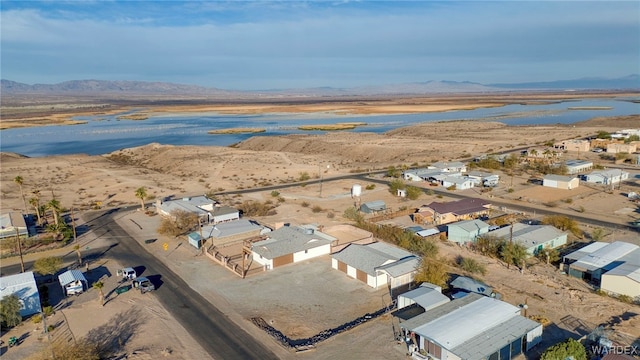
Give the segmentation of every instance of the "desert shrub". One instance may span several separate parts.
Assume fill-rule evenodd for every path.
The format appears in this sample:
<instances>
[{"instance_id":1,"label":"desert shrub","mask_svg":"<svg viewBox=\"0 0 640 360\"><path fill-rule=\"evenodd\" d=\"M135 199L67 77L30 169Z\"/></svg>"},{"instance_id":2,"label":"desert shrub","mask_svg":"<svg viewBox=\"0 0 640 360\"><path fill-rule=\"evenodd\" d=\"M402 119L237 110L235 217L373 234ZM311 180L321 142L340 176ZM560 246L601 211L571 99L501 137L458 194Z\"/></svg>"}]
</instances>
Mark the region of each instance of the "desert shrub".
<instances>
[{"instance_id":1,"label":"desert shrub","mask_svg":"<svg viewBox=\"0 0 640 360\"><path fill-rule=\"evenodd\" d=\"M323 210L320 206L316 205L312 207L312 212L314 213L318 213L322 211Z\"/></svg>"},{"instance_id":2,"label":"desert shrub","mask_svg":"<svg viewBox=\"0 0 640 360\"><path fill-rule=\"evenodd\" d=\"M575 236L581 238L583 234L581 230L579 229L577 221L566 216L562 215L547 215L542 220L542 224L551 225L563 231L569 231Z\"/></svg>"},{"instance_id":3,"label":"desert shrub","mask_svg":"<svg viewBox=\"0 0 640 360\"><path fill-rule=\"evenodd\" d=\"M423 192L422 189L419 188L415 186L408 186L406 189L406 195L408 199L412 200L416 200L421 196Z\"/></svg>"},{"instance_id":4,"label":"desert shrub","mask_svg":"<svg viewBox=\"0 0 640 360\"><path fill-rule=\"evenodd\" d=\"M414 279L417 283L426 282L443 287L446 287L448 281L450 276L446 269L446 265L441 259L426 257L425 255L422 260Z\"/></svg>"},{"instance_id":5,"label":"desert shrub","mask_svg":"<svg viewBox=\"0 0 640 360\"><path fill-rule=\"evenodd\" d=\"M628 304L632 304L633 302L633 298L631 296L625 295L620 295L616 298L619 300L623 302Z\"/></svg>"},{"instance_id":6,"label":"desert shrub","mask_svg":"<svg viewBox=\"0 0 640 360\"><path fill-rule=\"evenodd\" d=\"M448 190L452 190L450 191L456 190L456 185L454 185L456 184L452 185L446 188Z\"/></svg>"},{"instance_id":7,"label":"desert shrub","mask_svg":"<svg viewBox=\"0 0 640 360\"><path fill-rule=\"evenodd\" d=\"M506 191L509 193L513 193L514 191L514 189L512 188L510 188Z\"/></svg>"},{"instance_id":8,"label":"desert shrub","mask_svg":"<svg viewBox=\"0 0 640 360\"><path fill-rule=\"evenodd\" d=\"M603 296L608 296L608 293L605 291L601 289L598 289L594 292L598 295Z\"/></svg>"},{"instance_id":9,"label":"desert shrub","mask_svg":"<svg viewBox=\"0 0 640 360\"><path fill-rule=\"evenodd\" d=\"M51 324L47 326L47 331L50 332L51 332L56 328L54 324Z\"/></svg>"},{"instance_id":10,"label":"desert shrub","mask_svg":"<svg viewBox=\"0 0 640 360\"><path fill-rule=\"evenodd\" d=\"M365 189L367 190L371 190L375 189L376 185L374 184L370 184L366 186Z\"/></svg>"},{"instance_id":11,"label":"desert shrub","mask_svg":"<svg viewBox=\"0 0 640 360\"><path fill-rule=\"evenodd\" d=\"M38 324L42 322L42 315L40 314L36 314L32 316L31 319L34 324Z\"/></svg>"},{"instance_id":12,"label":"desert shrub","mask_svg":"<svg viewBox=\"0 0 640 360\"><path fill-rule=\"evenodd\" d=\"M243 216L266 216L275 214L275 207L272 201L268 200L263 203L256 201L251 200L247 200L241 203L238 207L242 212Z\"/></svg>"},{"instance_id":13,"label":"desert shrub","mask_svg":"<svg viewBox=\"0 0 640 360\"><path fill-rule=\"evenodd\" d=\"M310 179L310 176L308 172L300 172L298 180L301 181L306 181Z\"/></svg>"},{"instance_id":14,"label":"desert shrub","mask_svg":"<svg viewBox=\"0 0 640 360\"><path fill-rule=\"evenodd\" d=\"M403 190L407 187L402 179L395 179L390 182L389 183L389 192L395 195L396 194L398 190Z\"/></svg>"},{"instance_id":15,"label":"desert shrub","mask_svg":"<svg viewBox=\"0 0 640 360\"><path fill-rule=\"evenodd\" d=\"M62 265L62 258L58 257L44 257L38 259L34 262L33 267L34 271L42 275L53 275L57 273L60 269Z\"/></svg>"},{"instance_id":16,"label":"desert shrub","mask_svg":"<svg viewBox=\"0 0 640 360\"><path fill-rule=\"evenodd\" d=\"M199 222L197 214L183 210L175 210L171 212L169 217L163 217L157 230L158 233L163 235L176 236L189 232L197 227Z\"/></svg>"},{"instance_id":17,"label":"desert shrub","mask_svg":"<svg viewBox=\"0 0 640 360\"><path fill-rule=\"evenodd\" d=\"M456 265L463 270L473 274L477 274L486 275L486 267L482 264L478 262L474 259L466 257L458 256L456 260Z\"/></svg>"},{"instance_id":18,"label":"desert shrub","mask_svg":"<svg viewBox=\"0 0 640 360\"><path fill-rule=\"evenodd\" d=\"M343 216L345 218L356 222L357 223L362 223L364 220L364 216L354 207L349 207L344 211Z\"/></svg>"},{"instance_id":19,"label":"desert shrub","mask_svg":"<svg viewBox=\"0 0 640 360\"><path fill-rule=\"evenodd\" d=\"M434 191L430 189L429 189L426 191L427 195L432 196L434 195Z\"/></svg>"},{"instance_id":20,"label":"desert shrub","mask_svg":"<svg viewBox=\"0 0 640 360\"><path fill-rule=\"evenodd\" d=\"M50 316L56 313L52 306L46 306L42 308L42 310L45 316Z\"/></svg>"},{"instance_id":21,"label":"desert shrub","mask_svg":"<svg viewBox=\"0 0 640 360\"><path fill-rule=\"evenodd\" d=\"M280 196L278 198L277 196L277 201L280 203L282 203L286 201L284 197Z\"/></svg>"},{"instance_id":22,"label":"desert shrub","mask_svg":"<svg viewBox=\"0 0 640 360\"><path fill-rule=\"evenodd\" d=\"M310 205L307 201L303 201L301 204L302 207L306 207L305 208L310 206Z\"/></svg>"},{"instance_id":23,"label":"desert shrub","mask_svg":"<svg viewBox=\"0 0 640 360\"><path fill-rule=\"evenodd\" d=\"M332 219L335 217L335 213L333 212L328 212L327 214L327 218Z\"/></svg>"},{"instance_id":24,"label":"desert shrub","mask_svg":"<svg viewBox=\"0 0 640 360\"><path fill-rule=\"evenodd\" d=\"M272 197L277 197L281 194L278 191L274 190L272 191L270 192L272 193L270 193Z\"/></svg>"},{"instance_id":25,"label":"desert shrub","mask_svg":"<svg viewBox=\"0 0 640 360\"><path fill-rule=\"evenodd\" d=\"M551 360L566 359L571 358L575 360L587 360L586 350L584 346L579 342L571 338L570 338L565 341L552 346L547 349L542 355L540 359L543 360Z\"/></svg>"},{"instance_id":26,"label":"desert shrub","mask_svg":"<svg viewBox=\"0 0 640 360\"><path fill-rule=\"evenodd\" d=\"M574 201L573 200L572 198L566 198L568 199L565 199L562 201L568 204L570 204Z\"/></svg>"}]
</instances>

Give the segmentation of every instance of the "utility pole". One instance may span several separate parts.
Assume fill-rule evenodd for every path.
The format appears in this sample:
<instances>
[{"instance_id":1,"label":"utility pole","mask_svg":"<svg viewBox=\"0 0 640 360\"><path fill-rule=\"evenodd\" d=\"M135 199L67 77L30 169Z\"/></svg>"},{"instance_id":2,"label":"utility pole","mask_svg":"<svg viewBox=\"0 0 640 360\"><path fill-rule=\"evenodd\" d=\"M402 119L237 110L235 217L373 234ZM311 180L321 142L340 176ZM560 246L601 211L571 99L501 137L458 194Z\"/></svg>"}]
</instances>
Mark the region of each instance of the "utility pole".
<instances>
[{"instance_id":1,"label":"utility pole","mask_svg":"<svg viewBox=\"0 0 640 360\"><path fill-rule=\"evenodd\" d=\"M19 253L21 265L21 273L23 273L25 272L25 268L22 251L21 240L19 234L19 230L16 226L16 237Z\"/></svg>"}]
</instances>

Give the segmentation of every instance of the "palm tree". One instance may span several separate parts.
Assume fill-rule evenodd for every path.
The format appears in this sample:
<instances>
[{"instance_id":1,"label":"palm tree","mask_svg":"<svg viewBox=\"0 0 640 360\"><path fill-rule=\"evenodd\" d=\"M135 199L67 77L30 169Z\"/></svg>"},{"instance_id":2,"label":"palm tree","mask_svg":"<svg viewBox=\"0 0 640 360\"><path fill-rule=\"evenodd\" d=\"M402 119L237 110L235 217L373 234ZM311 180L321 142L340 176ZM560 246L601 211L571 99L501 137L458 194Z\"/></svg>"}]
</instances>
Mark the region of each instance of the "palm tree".
<instances>
[{"instance_id":1,"label":"palm tree","mask_svg":"<svg viewBox=\"0 0 640 360\"><path fill-rule=\"evenodd\" d=\"M104 306L104 295L103 291L104 283L100 281L93 283L92 287L98 290L100 295L100 300L101 306Z\"/></svg>"},{"instance_id":2,"label":"palm tree","mask_svg":"<svg viewBox=\"0 0 640 360\"><path fill-rule=\"evenodd\" d=\"M15 177L13 181L17 184L19 185L22 198L23 202L24 208L25 213L27 213L27 207L26 200L24 195L23 188L24 179L20 176L19 175Z\"/></svg>"},{"instance_id":3,"label":"palm tree","mask_svg":"<svg viewBox=\"0 0 640 360\"><path fill-rule=\"evenodd\" d=\"M47 203L47 207L52 211L52 214L56 228L59 224L59 214L58 214L61 208L60 202L54 198Z\"/></svg>"},{"instance_id":4,"label":"palm tree","mask_svg":"<svg viewBox=\"0 0 640 360\"><path fill-rule=\"evenodd\" d=\"M30 197L29 204L33 206L36 212L38 225L41 225L41 215L40 210L39 199L35 197L31 198Z\"/></svg>"},{"instance_id":5,"label":"palm tree","mask_svg":"<svg viewBox=\"0 0 640 360\"><path fill-rule=\"evenodd\" d=\"M144 187L139 187L135 192L135 196L140 199L141 203L141 208L144 212L145 209L145 207L144 200L146 199L147 195L146 188Z\"/></svg>"}]
</instances>

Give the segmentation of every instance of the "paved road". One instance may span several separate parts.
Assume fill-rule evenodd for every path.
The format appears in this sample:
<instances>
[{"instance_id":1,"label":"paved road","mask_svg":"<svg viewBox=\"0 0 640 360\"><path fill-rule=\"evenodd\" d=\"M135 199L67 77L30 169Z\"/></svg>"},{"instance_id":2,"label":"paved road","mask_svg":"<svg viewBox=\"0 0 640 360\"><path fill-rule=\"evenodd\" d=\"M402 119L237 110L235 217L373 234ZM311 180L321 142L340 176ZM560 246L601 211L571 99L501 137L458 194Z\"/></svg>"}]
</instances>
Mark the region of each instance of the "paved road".
<instances>
[{"instance_id":1,"label":"paved road","mask_svg":"<svg viewBox=\"0 0 640 360\"><path fill-rule=\"evenodd\" d=\"M275 355L233 322L198 293L160 261L150 254L135 240L130 237L112 218L120 211L116 211L107 216L97 219L93 225L97 232L109 232L109 236L114 236L119 239L118 244L110 249L106 255L122 264L141 264L145 266L144 275L153 279L158 289L149 296L156 296L163 305L181 324L202 347L215 359L278 359Z\"/></svg>"}]
</instances>

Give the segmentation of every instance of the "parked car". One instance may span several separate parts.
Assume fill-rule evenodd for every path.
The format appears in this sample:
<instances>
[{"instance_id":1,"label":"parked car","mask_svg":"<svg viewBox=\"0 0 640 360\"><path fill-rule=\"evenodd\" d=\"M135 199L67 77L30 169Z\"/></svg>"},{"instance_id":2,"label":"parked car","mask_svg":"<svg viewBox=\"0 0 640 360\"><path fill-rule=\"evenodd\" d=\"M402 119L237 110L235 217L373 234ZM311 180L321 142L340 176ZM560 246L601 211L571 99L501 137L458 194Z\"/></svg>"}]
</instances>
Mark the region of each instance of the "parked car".
<instances>
[{"instance_id":1,"label":"parked car","mask_svg":"<svg viewBox=\"0 0 640 360\"><path fill-rule=\"evenodd\" d=\"M140 289L141 293L144 293L155 290L155 286L148 278L144 277L141 277L134 279L132 283L133 288L135 288Z\"/></svg>"},{"instance_id":2,"label":"parked car","mask_svg":"<svg viewBox=\"0 0 640 360\"><path fill-rule=\"evenodd\" d=\"M134 269L130 267L128 267L121 269L117 270L117 276L121 277L124 280L132 280L136 278L137 276L135 269Z\"/></svg>"}]
</instances>

